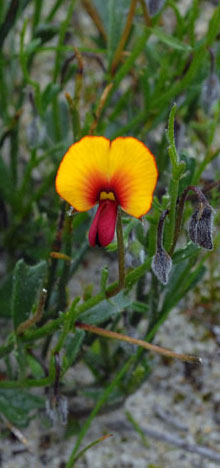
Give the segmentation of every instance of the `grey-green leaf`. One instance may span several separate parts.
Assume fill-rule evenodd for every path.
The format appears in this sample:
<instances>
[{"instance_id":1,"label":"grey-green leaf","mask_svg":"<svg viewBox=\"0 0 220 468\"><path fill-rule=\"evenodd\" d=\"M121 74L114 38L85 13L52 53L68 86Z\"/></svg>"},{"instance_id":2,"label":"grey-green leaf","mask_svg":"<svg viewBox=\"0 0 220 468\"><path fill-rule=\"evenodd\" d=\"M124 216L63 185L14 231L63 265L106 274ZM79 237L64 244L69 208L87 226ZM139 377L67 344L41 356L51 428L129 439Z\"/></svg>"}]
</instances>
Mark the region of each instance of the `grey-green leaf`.
<instances>
[{"instance_id":1,"label":"grey-green leaf","mask_svg":"<svg viewBox=\"0 0 220 468\"><path fill-rule=\"evenodd\" d=\"M29 318L32 308L37 301L39 292L43 285L47 270L47 266L46 261L40 261L37 265L33 266L27 265L22 258L17 263L15 267L13 278L12 298L11 305L11 311L13 319L14 327L15 329L23 322Z\"/></svg>"},{"instance_id":2,"label":"grey-green leaf","mask_svg":"<svg viewBox=\"0 0 220 468\"><path fill-rule=\"evenodd\" d=\"M62 367L62 373L64 374L67 370L74 362L79 352L85 336L85 332L82 330L77 330L74 335L75 336L69 335L67 337L65 343L66 354L65 357L66 358L64 363Z\"/></svg>"},{"instance_id":3,"label":"grey-green leaf","mask_svg":"<svg viewBox=\"0 0 220 468\"><path fill-rule=\"evenodd\" d=\"M23 428L27 426L30 418L30 411L40 408L44 408L44 399L37 396L31 394L21 389L17 390L18 389L0 389L0 411L11 423L15 425Z\"/></svg>"},{"instance_id":4,"label":"grey-green leaf","mask_svg":"<svg viewBox=\"0 0 220 468\"><path fill-rule=\"evenodd\" d=\"M122 292L121 292L109 300L105 300L101 302L97 305L91 308L90 310L83 313L79 317L80 322L93 325L102 323L112 317L121 312L130 305L130 301L128 297Z\"/></svg>"}]
</instances>

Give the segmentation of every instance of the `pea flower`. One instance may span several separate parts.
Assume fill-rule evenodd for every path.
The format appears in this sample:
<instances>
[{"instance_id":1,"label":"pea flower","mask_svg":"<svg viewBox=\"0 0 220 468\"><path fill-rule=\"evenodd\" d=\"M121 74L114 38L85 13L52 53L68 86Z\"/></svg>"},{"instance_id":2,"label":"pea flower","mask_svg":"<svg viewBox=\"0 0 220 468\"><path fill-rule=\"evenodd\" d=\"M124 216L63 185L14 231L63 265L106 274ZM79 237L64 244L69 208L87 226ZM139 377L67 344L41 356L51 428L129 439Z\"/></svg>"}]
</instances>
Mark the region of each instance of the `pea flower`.
<instances>
[{"instance_id":1,"label":"pea flower","mask_svg":"<svg viewBox=\"0 0 220 468\"><path fill-rule=\"evenodd\" d=\"M132 137L119 137L112 141L102 136L85 136L78 142L72 145L64 156L59 166L56 178L56 190L58 194L78 211L86 211L98 204L98 208L89 231L89 242L91 246L99 245L104 247L111 243L114 237L118 207L120 206L127 213L137 218L141 217L147 213L151 207L153 194L158 174L156 163L153 155L143 143Z\"/></svg>"}]
</instances>

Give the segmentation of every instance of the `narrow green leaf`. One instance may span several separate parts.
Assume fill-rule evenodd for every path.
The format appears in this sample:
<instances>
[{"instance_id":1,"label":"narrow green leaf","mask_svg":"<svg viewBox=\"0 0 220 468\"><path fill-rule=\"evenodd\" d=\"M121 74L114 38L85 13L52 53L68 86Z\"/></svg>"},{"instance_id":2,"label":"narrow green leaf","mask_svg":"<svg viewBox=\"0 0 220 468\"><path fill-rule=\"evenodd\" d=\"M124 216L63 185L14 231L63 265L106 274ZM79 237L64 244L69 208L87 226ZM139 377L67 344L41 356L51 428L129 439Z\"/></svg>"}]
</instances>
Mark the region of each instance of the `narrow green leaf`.
<instances>
[{"instance_id":1,"label":"narrow green leaf","mask_svg":"<svg viewBox=\"0 0 220 468\"><path fill-rule=\"evenodd\" d=\"M123 311L127 307L129 306L130 302L129 298L121 291L120 293L109 300L105 300L101 302L97 305L93 307L88 311L81 314L77 319L82 322L88 324L93 324L91 325L99 324L107 320L113 316Z\"/></svg>"},{"instance_id":2,"label":"narrow green leaf","mask_svg":"<svg viewBox=\"0 0 220 468\"><path fill-rule=\"evenodd\" d=\"M83 330L77 330L74 335L75 336L69 335L67 336L64 347L66 351L65 358L62 367L62 375L64 375L67 370L74 362L79 352L85 336L85 331Z\"/></svg>"},{"instance_id":3,"label":"narrow green leaf","mask_svg":"<svg viewBox=\"0 0 220 468\"><path fill-rule=\"evenodd\" d=\"M190 258L193 256L197 255L201 248L191 242L188 242L186 246L183 248L176 251L173 256L172 259L173 264L177 264L180 263L188 258Z\"/></svg>"},{"instance_id":4,"label":"narrow green leaf","mask_svg":"<svg viewBox=\"0 0 220 468\"><path fill-rule=\"evenodd\" d=\"M220 31L220 2L218 6L215 10L211 19L210 18L209 26L206 38L206 41L207 47L212 45L218 33L219 35Z\"/></svg>"},{"instance_id":5,"label":"narrow green leaf","mask_svg":"<svg viewBox=\"0 0 220 468\"><path fill-rule=\"evenodd\" d=\"M125 24L128 12L129 4L128 0L110 0L107 2L108 8L108 31L107 29L108 35L108 52L109 64L111 61L118 44L122 34Z\"/></svg>"},{"instance_id":6,"label":"narrow green leaf","mask_svg":"<svg viewBox=\"0 0 220 468\"><path fill-rule=\"evenodd\" d=\"M20 323L24 322L29 316L31 312L37 298L37 295L42 287L45 276L46 275L47 267L46 261L43 261L34 266L30 266L26 264L22 258L17 263L15 267L13 279L12 299L11 304L11 311L13 319L14 327L16 330Z\"/></svg>"},{"instance_id":7,"label":"narrow green leaf","mask_svg":"<svg viewBox=\"0 0 220 468\"><path fill-rule=\"evenodd\" d=\"M177 50L186 51L191 51L192 49L192 47L188 44L186 44L182 42L178 39L172 35L165 33L161 28L157 28L155 27L153 28L149 28L152 34L156 35L159 40L173 49Z\"/></svg>"}]
</instances>

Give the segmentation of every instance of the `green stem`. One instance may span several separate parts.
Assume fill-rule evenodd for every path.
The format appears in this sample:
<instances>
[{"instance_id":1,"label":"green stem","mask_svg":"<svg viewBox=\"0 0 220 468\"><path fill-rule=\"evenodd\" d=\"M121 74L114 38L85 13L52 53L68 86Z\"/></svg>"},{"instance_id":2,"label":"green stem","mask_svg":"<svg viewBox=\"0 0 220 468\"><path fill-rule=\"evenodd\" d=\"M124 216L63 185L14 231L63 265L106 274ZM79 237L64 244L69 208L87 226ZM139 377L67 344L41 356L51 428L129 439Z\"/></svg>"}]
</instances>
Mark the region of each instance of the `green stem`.
<instances>
[{"instance_id":1,"label":"green stem","mask_svg":"<svg viewBox=\"0 0 220 468\"><path fill-rule=\"evenodd\" d=\"M199 183L201 175L207 166L209 164L217 157L218 157L220 152L220 148L213 152L215 153L208 154L201 163L198 167L193 177L192 183L195 185L196 185Z\"/></svg>"},{"instance_id":2,"label":"green stem","mask_svg":"<svg viewBox=\"0 0 220 468\"><path fill-rule=\"evenodd\" d=\"M118 209L117 227L116 230L117 234L118 254L118 263L119 279L118 284L116 288L110 292L107 292L107 297L112 297L123 289L125 284L125 263L124 256L125 254L124 249L123 230L122 225L122 221L120 209Z\"/></svg>"},{"instance_id":3,"label":"green stem","mask_svg":"<svg viewBox=\"0 0 220 468\"><path fill-rule=\"evenodd\" d=\"M80 459L85 453L87 451L91 448L98 444L98 443L102 442L108 438L112 436L112 434L107 434L94 441L89 444L79 452L78 453L74 458L73 463L74 463Z\"/></svg>"},{"instance_id":4,"label":"green stem","mask_svg":"<svg viewBox=\"0 0 220 468\"><path fill-rule=\"evenodd\" d=\"M46 22L50 23L53 19L58 9L59 9L63 2L63 0L57 0L55 4L52 7L47 17L46 18Z\"/></svg>"},{"instance_id":5,"label":"green stem","mask_svg":"<svg viewBox=\"0 0 220 468\"><path fill-rule=\"evenodd\" d=\"M172 167L173 173L176 173L177 171L179 160L179 156L176 149L175 141L174 126L175 116L177 109L177 105L174 103L169 116L168 127L167 136L169 144L168 150Z\"/></svg>"},{"instance_id":6,"label":"green stem","mask_svg":"<svg viewBox=\"0 0 220 468\"><path fill-rule=\"evenodd\" d=\"M32 35L34 36L35 31L39 23L42 9L43 4L43 0L35 0L34 15L33 14L32 31Z\"/></svg>"},{"instance_id":7,"label":"green stem","mask_svg":"<svg viewBox=\"0 0 220 468\"><path fill-rule=\"evenodd\" d=\"M168 126L167 137L169 144L168 151L172 167L172 175L169 188L170 196L169 221L166 227L165 236L165 240L164 245L166 250L169 251L173 243L175 227L176 211L176 207L179 189L179 182L181 175L185 169L185 162L179 162L179 156L177 152L175 143L174 124L175 116L177 108L176 104L174 104L170 112Z\"/></svg>"},{"instance_id":8,"label":"green stem","mask_svg":"<svg viewBox=\"0 0 220 468\"><path fill-rule=\"evenodd\" d=\"M179 180L171 179L170 186L170 195L171 199L169 213L169 224L167 224L165 234L165 239L164 244L165 250L170 251L171 247L173 243L175 227L176 215L176 207L178 195L179 187Z\"/></svg>"},{"instance_id":9,"label":"green stem","mask_svg":"<svg viewBox=\"0 0 220 468\"><path fill-rule=\"evenodd\" d=\"M60 280L58 290L58 301L57 310L65 310L66 306L66 286L69 278L70 266L70 262L64 262L63 269ZM67 256L71 257L72 251L72 223L73 217L68 214L69 210L69 206L67 206L66 211L66 213L64 225L64 252Z\"/></svg>"},{"instance_id":10,"label":"green stem","mask_svg":"<svg viewBox=\"0 0 220 468\"><path fill-rule=\"evenodd\" d=\"M121 212L119 208L118 213L117 226L116 230L117 234L118 250L118 258L119 278L119 286L121 290L124 286L125 282L125 260L124 255L125 257L124 247L123 232L122 223Z\"/></svg>"}]
</instances>

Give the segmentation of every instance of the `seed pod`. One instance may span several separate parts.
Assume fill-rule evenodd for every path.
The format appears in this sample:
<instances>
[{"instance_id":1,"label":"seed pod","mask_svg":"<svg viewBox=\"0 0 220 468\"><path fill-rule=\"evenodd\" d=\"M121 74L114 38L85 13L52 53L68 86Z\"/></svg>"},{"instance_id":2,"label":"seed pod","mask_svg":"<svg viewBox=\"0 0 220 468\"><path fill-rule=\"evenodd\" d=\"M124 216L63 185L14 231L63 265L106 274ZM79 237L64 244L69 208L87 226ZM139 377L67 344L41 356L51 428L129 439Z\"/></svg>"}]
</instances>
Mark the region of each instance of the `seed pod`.
<instances>
[{"instance_id":1,"label":"seed pod","mask_svg":"<svg viewBox=\"0 0 220 468\"><path fill-rule=\"evenodd\" d=\"M152 17L156 15L162 8L165 2L165 0L145 0L146 5L149 13L149 16Z\"/></svg>"},{"instance_id":2,"label":"seed pod","mask_svg":"<svg viewBox=\"0 0 220 468\"><path fill-rule=\"evenodd\" d=\"M67 423L68 409L67 399L60 395L56 395L58 396L53 396L48 398L46 401L46 412L53 425L59 422L64 425L68 424Z\"/></svg>"},{"instance_id":3,"label":"seed pod","mask_svg":"<svg viewBox=\"0 0 220 468\"><path fill-rule=\"evenodd\" d=\"M202 210L199 208L196 209L191 218L189 225L189 236L192 242L206 249L211 250L213 249L212 235L213 217L213 210L208 203L204 206L203 204Z\"/></svg>"},{"instance_id":4,"label":"seed pod","mask_svg":"<svg viewBox=\"0 0 220 468\"><path fill-rule=\"evenodd\" d=\"M170 271L172 267L172 262L171 258L168 254L164 249L165 248L161 247L157 249L156 253L153 258L152 263L152 269L154 273L160 282L165 285L167 284Z\"/></svg>"},{"instance_id":5,"label":"seed pod","mask_svg":"<svg viewBox=\"0 0 220 468\"><path fill-rule=\"evenodd\" d=\"M214 73L210 73L210 74L203 84L201 98L202 105L205 111L209 113L212 109L215 104L220 98L220 84L218 76Z\"/></svg>"}]
</instances>

